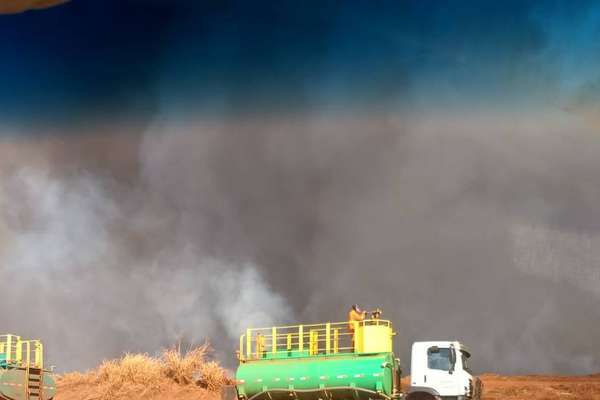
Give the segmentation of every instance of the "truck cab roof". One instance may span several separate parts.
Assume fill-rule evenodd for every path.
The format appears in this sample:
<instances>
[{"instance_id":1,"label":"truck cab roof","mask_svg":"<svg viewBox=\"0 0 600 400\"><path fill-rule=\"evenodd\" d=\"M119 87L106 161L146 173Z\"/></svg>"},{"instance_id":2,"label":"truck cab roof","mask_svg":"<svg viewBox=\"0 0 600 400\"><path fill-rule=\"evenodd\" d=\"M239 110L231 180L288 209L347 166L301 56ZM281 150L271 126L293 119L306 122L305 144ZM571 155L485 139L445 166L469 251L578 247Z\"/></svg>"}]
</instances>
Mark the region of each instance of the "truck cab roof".
<instances>
[{"instance_id":1,"label":"truck cab roof","mask_svg":"<svg viewBox=\"0 0 600 400\"><path fill-rule=\"evenodd\" d=\"M413 342L413 353L417 349L426 347L426 348L435 346L440 347L448 347L452 345L456 348L469 356L471 355L471 352L465 345L458 341L424 341L420 342Z\"/></svg>"}]
</instances>

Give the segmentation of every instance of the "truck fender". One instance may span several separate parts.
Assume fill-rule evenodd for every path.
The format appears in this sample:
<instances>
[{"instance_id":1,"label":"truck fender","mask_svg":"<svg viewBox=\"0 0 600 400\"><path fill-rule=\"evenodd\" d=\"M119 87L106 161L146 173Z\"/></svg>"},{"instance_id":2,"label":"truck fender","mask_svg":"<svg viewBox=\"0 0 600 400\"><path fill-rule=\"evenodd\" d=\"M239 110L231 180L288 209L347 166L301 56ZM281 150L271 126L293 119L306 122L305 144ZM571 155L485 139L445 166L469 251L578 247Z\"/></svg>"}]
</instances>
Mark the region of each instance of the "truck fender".
<instances>
[{"instance_id":1,"label":"truck fender","mask_svg":"<svg viewBox=\"0 0 600 400\"><path fill-rule=\"evenodd\" d=\"M405 400L441 400L441 396L435 389L428 387L411 386L406 396L405 395Z\"/></svg>"}]
</instances>

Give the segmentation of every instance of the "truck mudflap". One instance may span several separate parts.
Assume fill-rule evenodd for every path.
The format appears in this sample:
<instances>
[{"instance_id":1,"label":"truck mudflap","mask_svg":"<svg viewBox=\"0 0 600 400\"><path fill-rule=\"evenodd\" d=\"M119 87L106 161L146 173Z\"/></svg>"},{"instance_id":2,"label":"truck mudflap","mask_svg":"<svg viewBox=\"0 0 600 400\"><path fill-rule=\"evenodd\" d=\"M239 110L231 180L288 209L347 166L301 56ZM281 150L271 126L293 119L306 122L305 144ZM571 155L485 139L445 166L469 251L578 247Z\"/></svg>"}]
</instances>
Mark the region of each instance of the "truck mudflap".
<instances>
[{"instance_id":1,"label":"truck mudflap","mask_svg":"<svg viewBox=\"0 0 600 400\"><path fill-rule=\"evenodd\" d=\"M346 400L350 399L355 400L393 400L400 399L400 395L394 396L389 396L384 393L357 387L343 386L345 387L331 387L312 389L271 389L260 392L248 398L244 395L237 398L243 400L315 400L323 399L336 400Z\"/></svg>"}]
</instances>

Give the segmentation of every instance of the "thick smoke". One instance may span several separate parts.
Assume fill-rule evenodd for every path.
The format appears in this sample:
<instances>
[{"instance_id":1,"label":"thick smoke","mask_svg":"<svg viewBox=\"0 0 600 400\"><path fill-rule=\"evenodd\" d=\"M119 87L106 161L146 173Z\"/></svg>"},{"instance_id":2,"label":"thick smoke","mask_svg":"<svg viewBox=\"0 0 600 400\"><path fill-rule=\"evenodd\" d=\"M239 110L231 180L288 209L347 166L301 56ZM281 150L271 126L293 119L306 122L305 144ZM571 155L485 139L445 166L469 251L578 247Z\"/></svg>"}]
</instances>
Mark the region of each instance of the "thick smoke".
<instances>
[{"instance_id":1,"label":"thick smoke","mask_svg":"<svg viewBox=\"0 0 600 400\"><path fill-rule=\"evenodd\" d=\"M251 261L210 257L190 238L178 235L177 226L169 226L180 217L175 210L154 205L147 195L120 188L115 181L86 173L57 177L44 170L24 167L3 178L1 196L4 221L2 225L2 280L4 284L2 314L6 319L4 329L48 340L49 356L63 369L90 367L104 357L115 356L126 350L154 351L181 341L196 343L213 337L216 343L231 345L245 326L266 325L288 318L286 301L271 290Z\"/></svg>"},{"instance_id":2,"label":"thick smoke","mask_svg":"<svg viewBox=\"0 0 600 400\"><path fill-rule=\"evenodd\" d=\"M129 137L114 136L113 149L129 148L140 165L110 171L97 160L86 164L86 154L97 154L98 146L79 146L75 157L66 141L62 152L39 145L40 153L56 157L37 163L14 161L2 177L1 272L5 298L0 306L6 329L46 340L52 361L64 369L91 367L99 360L126 351L155 351L180 339L194 342L210 337L222 359L230 366L237 336L245 327L298 320L308 322L343 319L350 303L379 307L396 323L398 351L407 365L409 345L413 340L457 338L472 346L479 371L588 373L600 369L594 338L600 336L597 253L594 246L600 227L599 189L594 183L600 163L600 140L589 127L568 114L447 116L407 115L328 119L314 116L173 121L168 114L154 122L135 146Z\"/></svg>"},{"instance_id":3,"label":"thick smoke","mask_svg":"<svg viewBox=\"0 0 600 400\"><path fill-rule=\"evenodd\" d=\"M152 121L120 121L130 108L105 121L80 123L81 132L63 132L34 139L4 139L0 144L0 280L3 290L0 314L5 330L46 340L49 358L63 370L88 367L126 351L156 351L179 340L197 342L209 337L225 364L231 367L238 336L245 327L294 321L313 322L342 320L351 304L383 308L385 317L396 323L398 351L406 366L412 340L457 338L471 346L478 371L587 373L600 370L600 307L597 243L600 233L600 138L598 134L598 86L592 77L577 76L578 81L593 79L569 102L555 96L577 73L556 61L568 59L581 64L581 53L568 53L574 43L594 40L593 29L554 39L531 16L557 20L557 9L518 3L496 5L486 14L474 14L472 6L434 9L402 5L403 24L394 13L369 6L359 12L334 7L317 16L328 23L319 31L308 19L315 11L303 4L241 24L229 12L243 20L254 5L207 15L202 19L173 20L173 41L152 49L152 68L130 69L120 67L121 47L106 38L97 48L120 50L89 61L118 67L118 73L101 83L99 92L82 90L80 100L126 92L114 105L141 104L156 112ZM333 97L346 94L363 114L341 115ZM141 74L143 90L122 87L122 79L135 82ZM137 30L129 49L146 42L146 32ZM313 35L303 52L296 48L309 32ZM163 26L149 42L170 36ZM82 58L64 56L79 71ZM579 5L575 15L598 15ZM460 108L481 101L480 112ZM72 37L88 38L86 24ZM122 25L130 25L125 14L115 8ZM165 56L167 67L154 65Z\"/></svg>"}]
</instances>

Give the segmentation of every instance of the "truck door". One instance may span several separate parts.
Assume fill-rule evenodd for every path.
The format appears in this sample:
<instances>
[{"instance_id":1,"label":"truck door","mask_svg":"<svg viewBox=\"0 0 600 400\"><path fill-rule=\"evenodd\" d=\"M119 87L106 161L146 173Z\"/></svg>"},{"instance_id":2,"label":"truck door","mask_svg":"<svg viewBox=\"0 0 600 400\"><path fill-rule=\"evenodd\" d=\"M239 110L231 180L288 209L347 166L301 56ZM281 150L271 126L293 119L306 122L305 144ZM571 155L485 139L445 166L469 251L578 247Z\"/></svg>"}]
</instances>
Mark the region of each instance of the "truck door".
<instances>
[{"instance_id":1,"label":"truck door","mask_svg":"<svg viewBox=\"0 0 600 400\"><path fill-rule=\"evenodd\" d=\"M455 391L454 375L452 374L455 362L455 353L451 347L444 347L432 346L427 349L427 365L425 377L425 386L427 386L435 389L442 395L450 394Z\"/></svg>"}]
</instances>

